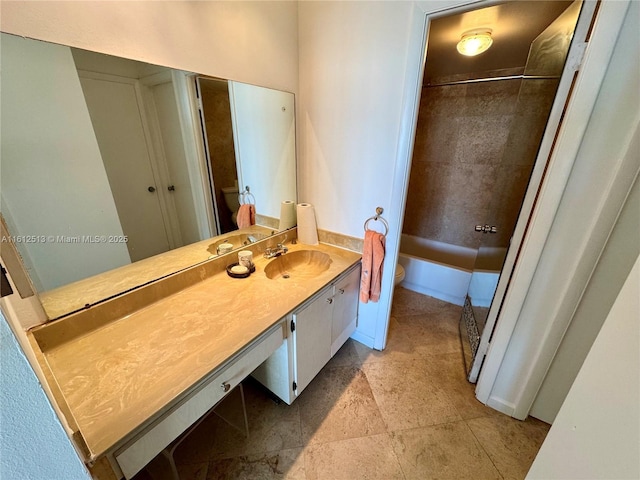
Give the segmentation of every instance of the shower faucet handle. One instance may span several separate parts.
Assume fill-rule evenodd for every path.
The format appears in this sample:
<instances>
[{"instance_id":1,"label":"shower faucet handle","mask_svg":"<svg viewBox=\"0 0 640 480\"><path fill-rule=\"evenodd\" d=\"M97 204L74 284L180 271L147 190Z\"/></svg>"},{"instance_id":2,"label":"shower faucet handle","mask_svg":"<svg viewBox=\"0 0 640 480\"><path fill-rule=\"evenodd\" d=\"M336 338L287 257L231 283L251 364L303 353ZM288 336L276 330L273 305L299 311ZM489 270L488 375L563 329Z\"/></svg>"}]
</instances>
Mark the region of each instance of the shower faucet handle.
<instances>
[{"instance_id":1,"label":"shower faucet handle","mask_svg":"<svg viewBox=\"0 0 640 480\"><path fill-rule=\"evenodd\" d=\"M475 227L475 231L479 232L488 233L497 233L497 227L495 226L491 226L487 224L483 225L476 225Z\"/></svg>"}]
</instances>

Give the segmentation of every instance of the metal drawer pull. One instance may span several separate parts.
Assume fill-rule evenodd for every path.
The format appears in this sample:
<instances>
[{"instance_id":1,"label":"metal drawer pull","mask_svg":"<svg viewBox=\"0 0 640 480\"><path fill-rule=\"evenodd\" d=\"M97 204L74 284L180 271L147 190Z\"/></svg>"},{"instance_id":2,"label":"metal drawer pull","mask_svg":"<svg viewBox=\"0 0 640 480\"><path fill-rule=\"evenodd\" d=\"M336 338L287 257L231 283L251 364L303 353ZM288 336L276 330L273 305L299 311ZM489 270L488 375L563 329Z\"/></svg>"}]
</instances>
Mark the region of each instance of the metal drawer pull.
<instances>
[{"instance_id":1,"label":"metal drawer pull","mask_svg":"<svg viewBox=\"0 0 640 480\"><path fill-rule=\"evenodd\" d=\"M223 382L221 386L224 392L228 392L231 388L231 385L229 383L225 382Z\"/></svg>"},{"instance_id":2,"label":"metal drawer pull","mask_svg":"<svg viewBox=\"0 0 640 480\"><path fill-rule=\"evenodd\" d=\"M330 305L331 304L333 303L333 298L328 298L327 301Z\"/></svg>"}]
</instances>

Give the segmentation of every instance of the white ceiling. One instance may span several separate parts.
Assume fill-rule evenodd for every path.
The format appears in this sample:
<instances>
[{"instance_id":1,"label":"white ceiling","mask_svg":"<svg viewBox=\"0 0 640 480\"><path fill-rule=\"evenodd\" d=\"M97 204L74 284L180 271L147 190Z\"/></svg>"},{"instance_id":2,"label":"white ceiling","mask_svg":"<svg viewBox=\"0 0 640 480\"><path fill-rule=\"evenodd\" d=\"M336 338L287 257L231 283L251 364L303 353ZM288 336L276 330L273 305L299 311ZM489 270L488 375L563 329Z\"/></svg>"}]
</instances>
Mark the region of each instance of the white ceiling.
<instances>
[{"instance_id":1,"label":"white ceiling","mask_svg":"<svg viewBox=\"0 0 640 480\"><path fill-rule=\"evenodd\" d=\"M531 42L570 5L573 1L549 0L515 0L489 7L435 19L430 25L425 76L425 84L429 83L429 79L460 74L476 74L487 71L525 66ZM481 27L492 29L493 45L489 50L475 57L465 57L457 52L456 45L464 32Z\"/></svg>"}]
</instances>

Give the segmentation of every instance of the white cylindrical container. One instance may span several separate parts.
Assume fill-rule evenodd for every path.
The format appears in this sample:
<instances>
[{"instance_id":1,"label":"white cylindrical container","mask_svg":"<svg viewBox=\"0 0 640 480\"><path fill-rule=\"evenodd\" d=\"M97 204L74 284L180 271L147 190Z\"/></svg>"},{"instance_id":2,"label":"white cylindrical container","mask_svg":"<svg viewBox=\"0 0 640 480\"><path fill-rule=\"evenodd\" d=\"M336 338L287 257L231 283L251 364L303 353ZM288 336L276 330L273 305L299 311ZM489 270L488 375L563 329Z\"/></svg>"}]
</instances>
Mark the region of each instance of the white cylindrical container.
<instances>
[{"instance_id":1,"label":"white cylindrical container","mask_svg":"<svg viewBox=\"0 0 640 480\"><path fill-rule=\"evenodd\" d=\"M297 222L296 209L296 205L294 201L286 200L281 203L281 209L279 227L280 231L286 230L295 226Z\"/></svg>"},{"instance_id":2,"label":"white cylindrical container","mask_svg":"<svg viewBox=\"0 0 640 480\"><path fill-rule=\"evenodd\" d=\"M318 245L318 237L316 220L314 208L311 204L305 203L301 203L297 205L298 242L309 245Z\"/></svg>"},{"instance_id":3,"label":"white cylindrical container","mask_svg":"<svg viewBox=\"0 0 640 480\"><path fill-rule=\"evenodd\" d=\"M252 252L247 250L243 250L243 251L238 252L238 261L239 265L244 265L247 269L251 269L253 266L253 254Z\"/></svg>"}]
</instances>

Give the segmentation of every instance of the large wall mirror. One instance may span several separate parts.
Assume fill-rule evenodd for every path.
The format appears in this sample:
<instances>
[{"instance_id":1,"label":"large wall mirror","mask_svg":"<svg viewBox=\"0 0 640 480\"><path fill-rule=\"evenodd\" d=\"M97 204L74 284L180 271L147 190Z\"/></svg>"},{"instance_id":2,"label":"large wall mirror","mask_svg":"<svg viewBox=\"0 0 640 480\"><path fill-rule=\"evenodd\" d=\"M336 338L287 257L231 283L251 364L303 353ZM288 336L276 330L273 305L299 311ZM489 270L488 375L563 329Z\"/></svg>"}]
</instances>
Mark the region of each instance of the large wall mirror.
<instances>
[{"instance_id":1,"label":"large wall mirror","mask_svg":"<svg viewBox=\"0 0 640 480\"><path fill-rule=\"evenodd\" d=\"M1 200L2 214L9 233L24 262L49 317L55 318L220 254L219 243L230 243L236 250L288 227L279 221L282 201L296 201L295 115L293 94L24 38L1 34L2 50ZM238 222L238 210L243 202L255 205L255 225Z\"/></svg>"}]
</instances>

